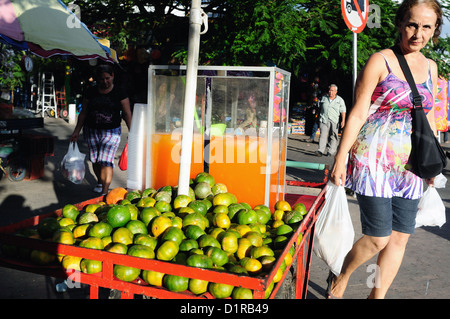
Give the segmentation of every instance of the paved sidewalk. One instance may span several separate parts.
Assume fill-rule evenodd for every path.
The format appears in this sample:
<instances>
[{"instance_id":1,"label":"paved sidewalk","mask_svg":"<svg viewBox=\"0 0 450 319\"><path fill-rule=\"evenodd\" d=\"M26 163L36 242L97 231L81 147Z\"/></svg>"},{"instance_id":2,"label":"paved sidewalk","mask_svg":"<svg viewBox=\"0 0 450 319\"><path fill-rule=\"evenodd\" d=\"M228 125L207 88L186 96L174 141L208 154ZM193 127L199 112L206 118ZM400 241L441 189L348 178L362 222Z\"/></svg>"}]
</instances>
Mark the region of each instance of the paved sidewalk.
<instances>
[{"instance_id":1,"label":"paved sidewalk","mask_svg":"<svg viewBox=\"0 0 450 319\"><path fill-rule=\"evenodd\" d=\"M68 203L78 203L97 196L92 190L96 181L90 166L82 185L75 185L64 180L59 170L59 166L69 144L68 139L74 127L62 119L45 118L45 128L32 131L41 134L52 134L55 138L55 156L46 158L45 174L42 178L30 181L12 182L5 178L0 181L0 226L14 223L32 216L54 211ZM410 240L402 267L387 296L391 299L427 299L450 298L448 288L450 284L450 227L447 222L440 230L436 227L419 228ZM72 289L65 293L56 293L55 288L56 279L4 268L0 268L0 298L28 298L45 299L68 298L85 298L88 289ZM304 142L307 136L291 135L288 141L288 160L295 161L321 163L332 166L332 157L318 157L314 155L318 144ZM323 261L313 255L307 299L324 299L328 270ZM365 299L370 291L366 283L373 272L368 272L369 266L375 263L375 259L366 263L355 272L351 279L345 297L352 299ZM323 181L323 172L307 169L287 168L287 178L290 180ZM348 196L349 207L355 230L355 240L361 236L359 217L359 209L355 198ZM126 186L126 173L116 167L111 188L118 186ZM450 194L450 183L447 183L447 188L438 190L447 208L447 220L449 220ZM295 187L288 187L287 191L293 193L314 192L318 190ZM127 130L123 125L123 138L116 157L118 157L126 142ZM86 143L78 143L82 153L88 153ZM445 170L445 176L450 177L449 171Z\"/></svg>"}]
</instances>

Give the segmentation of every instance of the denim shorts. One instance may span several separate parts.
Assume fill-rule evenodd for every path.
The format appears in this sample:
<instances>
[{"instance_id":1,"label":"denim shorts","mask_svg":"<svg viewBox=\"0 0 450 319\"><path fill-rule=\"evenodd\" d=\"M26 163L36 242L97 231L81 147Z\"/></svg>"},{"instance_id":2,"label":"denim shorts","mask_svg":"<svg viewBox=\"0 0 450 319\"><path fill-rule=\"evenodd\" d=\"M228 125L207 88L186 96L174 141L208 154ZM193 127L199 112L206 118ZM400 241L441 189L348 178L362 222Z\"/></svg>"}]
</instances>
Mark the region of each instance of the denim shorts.
<instances>
[{"instance_id":1,"label":"denim shorts","mask_svg":"<svg viewBox=\"0 0 450 319\"><path fill-rule=\"evenodd\" d=\"M400 197L386 198L365 196L357 194L357 197L360 209L362 228L362 233L369 236L380 237L390 236L393 230L403 233L413 234L415 229L415 223L418 207L419 199L405 199Z\"/></svg>"}]
</instances>

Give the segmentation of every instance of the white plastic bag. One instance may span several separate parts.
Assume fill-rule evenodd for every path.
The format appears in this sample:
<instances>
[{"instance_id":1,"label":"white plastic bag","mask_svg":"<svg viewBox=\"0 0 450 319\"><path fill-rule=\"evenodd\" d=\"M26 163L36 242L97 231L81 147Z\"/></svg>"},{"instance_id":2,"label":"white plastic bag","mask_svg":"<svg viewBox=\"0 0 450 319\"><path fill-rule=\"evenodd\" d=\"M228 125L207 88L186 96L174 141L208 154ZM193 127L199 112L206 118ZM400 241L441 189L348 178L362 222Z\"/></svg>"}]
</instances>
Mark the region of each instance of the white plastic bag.
<instances>
[{"instance_id":1,"label":"white plastic bag","mask_svg":"<svg viewBox=\"0 0 450 319\"><path fill-rule=\"evenodd\" d=\"M61 162L62 174L65 178L75 184L79 184L83 181L85 174L85 165L84 160L86 155L80 152L78 146L76 142L70 142L69 146L68 151Z\"/></svg>"},{"instance_id":2,"label":"white plastic bag","mask_svg":"<svg viewBox=\"0 0 450 319\"><path fill-rule=\"evenodd\" d=\"M437 226L441 227L446 221L445 206L437 191L435 187L429 186L423 195L419 202L418 207L418 212L416 218L416 228L423 226Z\"/></svg>"},{"instance_id":3,"label":"white plastic bag","mask_svg":"<svg viewBox=\"0 0 450 319\"><path fill-rule=\"evenodd\" d=\"M317 219L313 249L315 255L322 259L336 276L340 273L344 259L347 254L352 248L355 234L349 211L344 186L338 186L331 182L328 182L325 197L325 204Z\"/></svg>"},{"instance_id":4,"label":"white plastic bag","mask_svg":"<svg viewBox=\"0 0 450 319\"><path fill-rule=\"evenodd\" d=\"M434 183L434 187L437 188L445 188L447 180L447 179L441 172L439 175L435 177Z\"/></svg>"}]
</instances>

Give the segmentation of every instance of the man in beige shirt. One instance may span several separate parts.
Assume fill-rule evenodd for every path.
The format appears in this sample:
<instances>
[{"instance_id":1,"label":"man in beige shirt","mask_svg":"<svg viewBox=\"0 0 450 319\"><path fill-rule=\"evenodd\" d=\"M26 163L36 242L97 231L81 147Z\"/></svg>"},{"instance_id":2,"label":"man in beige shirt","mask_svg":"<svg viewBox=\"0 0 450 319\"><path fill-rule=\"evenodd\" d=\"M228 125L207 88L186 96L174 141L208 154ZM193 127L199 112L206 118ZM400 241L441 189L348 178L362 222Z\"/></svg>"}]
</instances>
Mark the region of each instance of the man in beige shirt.
<instances>
[{"instance_id":1,"label":"man in beige shirt","mask_svg":"<svg viewBox=\"0 0 450 319\"><path fill-rule=\"evenodd\" d=\"M321 108L320 119L320 131L319 146L316 152L316 156L329 155L334 155L336 152L338 143L339 117L341 117L340 127L343 128L345 124L346 107L345 102L342 97L338 96L337 93L338 88L335 84L331 84L329 88L328 95L323 97L320 103ZM328 145L328 153L325 152Z\"/></svg>"}]
</instances>

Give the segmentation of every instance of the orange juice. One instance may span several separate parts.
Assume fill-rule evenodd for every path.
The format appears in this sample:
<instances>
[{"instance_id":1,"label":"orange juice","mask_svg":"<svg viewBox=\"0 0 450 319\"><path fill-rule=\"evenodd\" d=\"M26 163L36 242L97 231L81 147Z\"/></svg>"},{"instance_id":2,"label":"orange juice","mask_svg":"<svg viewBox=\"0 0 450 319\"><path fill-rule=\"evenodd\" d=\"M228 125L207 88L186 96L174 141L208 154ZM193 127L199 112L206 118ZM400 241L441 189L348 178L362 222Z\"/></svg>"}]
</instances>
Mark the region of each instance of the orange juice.
<instances>
[{"instance_id":1,"label":"orange juice","mask_svg":"<svg viewBox=\"0 0 450 319\"><path fill-rule=\"evenodd\" d=\"M166 185L174 186L178 185L181 142L181 134L171 133L157 133L152 135L152 178L151 187L157 189ZM193 178L199 173L203 171L203 144L202 135L194 134L193 141L193 146L191 160L191 172L190 176Z\"/></svg>"},{"instance_id":2,"label":"orange juice","mask_svg":"<svg viewBox=\"0 0 450 319\"><path fill-rule=\"evenodd\" d=\"M195 177L198 173L203 171L203 164L204 158L209 164L209 172L217 182L223 183L227 186L228 192L235 194L239 202L245 202L253 207L265 203L267 155L267 138L254 136L236 135L213 136L204 150L202 134L194 134L191 162L191 178ZM157 188L168 185L174 186L178 184L181 141L181 134L171 133L157 133L152 135L152 187ZM278 139L274 138L272 144L271 164L269 172L269 199L269 206L272 210L276 201L283 198L284 184L284 168L278 167L285 159L285 148L281 148Z\"/></svg>"},{"instance_id":3,"label":"orange juice","mask_svg":"<svg viewBox=\"0 0 450 319\"><path fill-rule=\"evenodd\" d=\"M211 139L210 150L209 173L215 177L216 181L227 185L228 191L236 195L239 202L245 202L253 207L260 204L264 204L265 198L266 173L267 151L267 139L262 137L240 135L236 136L216 136ZM274 141L272 146L276 151L276 157L272 156L271 169L268 171L271 176L271 181L277 182L278 178L278 141ZM271 197L270 202L276 197L276 191ZM270 186L269 190L274 187Z\"/></svg>"}]
</instances>

